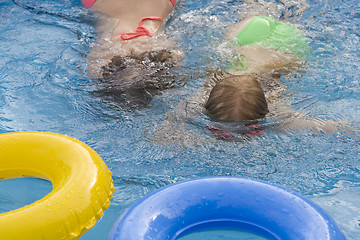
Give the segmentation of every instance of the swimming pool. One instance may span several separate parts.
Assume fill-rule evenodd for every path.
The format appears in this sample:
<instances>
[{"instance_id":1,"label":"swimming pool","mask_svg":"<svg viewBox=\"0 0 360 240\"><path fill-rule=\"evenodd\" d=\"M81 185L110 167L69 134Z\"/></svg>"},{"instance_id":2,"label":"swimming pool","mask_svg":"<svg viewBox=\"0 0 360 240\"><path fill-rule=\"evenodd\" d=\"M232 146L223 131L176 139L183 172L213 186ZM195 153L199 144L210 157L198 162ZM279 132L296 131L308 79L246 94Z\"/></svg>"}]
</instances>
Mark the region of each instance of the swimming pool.
<instances>
[{"instance_id":1,"label":"swimming pool","mask_svg":"<svg viewBox=\"0 0 360 240\"><path fill-rule=\"evenodd\" d=\"M208 120L201 117L184 122L183 127L189 131L187 141L159 143L152 140L152 134L169 117L168 112L175 112L181 101L193 95L203 85L205 69L221 65L221 51L218 47L223 38L224 26L236 22L238 12L241 16L253 11L269 11L284 17L294 15L291 21L300 26L310 40L312 52L305 72L296 74L285 79L292 105L295 109L308 111L310 115L337 121L347 121L355 127L360 122L360 54L358 50L360 35L360 4L357 0L307 1L308 7L301 16L296 16L301 7L276 1L262 10L242 1L232 0L184 0L177 6L177 10L168 24L166 32L172 38L177 39L178 45L186 54L183 67L172 70L174 74L192 75L197 77L187 79L186 84L168 90L153 99L146 108L134 110L124 109L116 103L96 95L98 81L83 74L88 63L85 57L96 37L93 18L79 1L71 0L35 1L29 0L0 1L0 40L1 63L0 78L0 133L31 130L56 132L77 138L94 148L104 160L112 172L116 190L110 207L97 225L81 238L86 240L105 239L113 224L120 214L140 197L167 184L186 179L208 176L238 176L255 178L279 184L303 194L321 206L336 220L348 239L357 240L360 235L360 158L359 137L343 133L323 134L309 131L284 133L268 132L247 142L199 141L205 135L204 125ZM0 198L0 203L10 209L18 207L19 203L5 193ZM39 199L46 191L48 184L35 182L33 186L39 185ZM29 196L29 201L34 201L33 196Z\"/></svg>"}]
</instances>

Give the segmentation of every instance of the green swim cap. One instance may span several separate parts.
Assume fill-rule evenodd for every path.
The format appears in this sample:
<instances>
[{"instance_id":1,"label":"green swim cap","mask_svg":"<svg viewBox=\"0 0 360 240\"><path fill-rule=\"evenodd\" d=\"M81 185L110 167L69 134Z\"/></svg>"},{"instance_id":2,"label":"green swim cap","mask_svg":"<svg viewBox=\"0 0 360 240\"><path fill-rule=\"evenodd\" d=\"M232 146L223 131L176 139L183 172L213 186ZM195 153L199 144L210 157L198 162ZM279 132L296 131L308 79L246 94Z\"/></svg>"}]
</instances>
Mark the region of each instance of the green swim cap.
<instances>
[{"instance_id":1,"label":"green swim cap","mask_svg":"<svg viewBox=\"0 0 360 240\"><path fill-rule=\"evenodd\" d=\"M287 23L277 22L272 17L257 16L252 19L234 39L235 44L242 46L257 44L261 45L265 47L276 49L283 52L289 52L297 55L301 57L305 57L309 52L309 46L306 40L297 28L292 25Z\"/></svg>"}]
</instances>

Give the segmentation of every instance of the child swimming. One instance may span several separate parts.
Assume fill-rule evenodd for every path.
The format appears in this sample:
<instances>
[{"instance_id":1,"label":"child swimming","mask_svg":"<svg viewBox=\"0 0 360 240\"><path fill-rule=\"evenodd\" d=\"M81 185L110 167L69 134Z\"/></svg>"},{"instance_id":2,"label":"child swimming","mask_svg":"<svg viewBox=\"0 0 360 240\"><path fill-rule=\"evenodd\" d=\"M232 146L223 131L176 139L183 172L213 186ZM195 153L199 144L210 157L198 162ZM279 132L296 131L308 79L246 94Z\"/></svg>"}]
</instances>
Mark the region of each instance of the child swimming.
<instances>
[{"instance_id":1,"label":"child swimming","mask_svg":"<svg viewBox=\"0 0 360 240\"><path fill-rule=\"evenodd\" d=\"M284 84L280 81L280 76L290 72L291 68L298 67L309 52L309 47L305 39L295 27L289 24L275 21L272 17L257 16L246 19L233 27L232 31L229 35L231 42L231 46L236 55L230 59L229 74L217 75L215 85L209 94L209 98L205 104L205 107L210 115L218 120L225 121L237 121L254 120L264 117L268 112L267 101L271 100L270 96L278 95L277 91L281 91L285 88ZM223 80L219 79L224 76Z\"/></svg>"},{"instance_id":2,"label":"child swimming","mask_svg":"<svg viewBox=\"0 0 360 240\"><path fill-rule=\"evenodd\" d=\"M187 132L184 122L188 121L202 125L207 122L203 129L211 135L222 140L241 141L250 137L264 134L268 131L286 131L311 130L325 132L335 132L340 130L342 124L331 121L309 117L306 113L293 110L285 96L286 85L281 81L281 77L300 69L310 51L306 40L297 28L293 25L276 21L270 17L257 16L245 20L236 25L228 35L230 36L228 44L232 50L232 54L228 63L227 71L217 71L207 78L203 86L197 94L183 102L173 111L166 114L167 119L156 130L152 139L157 142L162 142L165 135L167 140L176 140L182 144L203 141L212 141L203 134L193 132Z\"/></svg>"},{"instance_id":3,"label":"child swimming","mask_svg":"<svg viewBox=\"0 0 360 240\"><path fill-rule=\"evenodd\" d=\"M276 89L268 88L267 92L262 89L267 88L261 86L260 82L264 83L263 78L258 81L256 77L249 75L235 75L223 73L224 76L217 80L214 87L210 91L209 96L204 105L207 113L211 118L217 121L214 126L207 127L211 134L222 139L245 137L264 134L265 125L259 125L260 122L265 122L264 119L268 119L270 123L266 123L266 128L278 131L307 130L312 130L326 132L335 132L339 130L340 124L332 121L327 121L316 118L311 118L303 112L294 111L284 99L277 99L280 95L275 98L271 98L272 91L276 91ZM234 127L231 129L222 129L220 122L238 122L240 127Z\"/></svg>"},{"instance_id":4,"label":"child swimming","mask_svg":"<svg viewBox=\"0 0 360 240\"><path fill-rule=\"evenodd\" d=\"M175 44L163 35L163 28L175 7L176 1L172 0L83 0L83 5L95 11L99 24L95 27L98 34L98 39L93 47L87 57L90 62L88 69L88 76L100 79L99 89L98 93L102 96L115 101L123 106L126 104L130 107L146 106L153 96L161 93L164 89L168 88L169 84L172 80L167 79L168 70L177 65L182 57L182 52L174 49Z\"/></svg>"},{"instance_id":5,"label":"child swimming","mask_svg":"<svg viewBox=\"0 0 360 240\"><path fill-rule=\"evenodd\" d=\"M119 65L118 59L112 59L115 57L125 57L128 61L123 64L131 63L132 59L145 58L151 55L152 58L161 62L170 61L168 62L177 61L181 56L181 52L172 50L174 43L168 39L162 34L164 26L175 6L175 0L150 0L146 1L138 0L83 0L83 4L94 11L97 17L98 21L96 28L98 35L98 39L95 45L87 56L90 61L89 71L89 75L93 77L101 77L104 71L107 75L108 64L113 63L112 65ZM125 65L120 65L119 69Z\"/></svg>"},{"instance_id":6,"label":"child swimming","mask_svg":"<svg viewBox=\"0 0 360 240\"><path fill-rule=\"evenodd\" d=\"M334 122L317 119L311 119L303 113L299 113L291 109L288 103L284 103L283 93L285 89L285 85L280 81L280 76L286 74L299 67L310 50L308 45L305 39L297 28L290 24L276 21L272 17L256 16L243 21L234 28L236 32L232 40L236 56L231 59L229 69L231 73L223 73L213 78L212 89L208 91L208 98L204 105L207 112L214 120L228 122L256 123L262 120L265 116L275 119L281 119L281 122L277 121L277 124L271 127L280 130L285 130L308 129L327 132L332 132L337 131L338 124ZM219 132L212 131L213 134L219 137Z\"/></svg>"}]
</instances>

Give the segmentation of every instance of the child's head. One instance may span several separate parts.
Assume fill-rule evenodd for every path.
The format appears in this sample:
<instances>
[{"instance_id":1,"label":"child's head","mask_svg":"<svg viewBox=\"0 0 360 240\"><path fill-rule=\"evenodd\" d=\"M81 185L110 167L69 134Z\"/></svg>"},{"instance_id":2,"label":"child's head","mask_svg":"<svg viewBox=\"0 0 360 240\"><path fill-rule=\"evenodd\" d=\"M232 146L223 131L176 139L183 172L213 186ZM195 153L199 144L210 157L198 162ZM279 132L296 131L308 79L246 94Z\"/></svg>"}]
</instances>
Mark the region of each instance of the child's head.
<instances>
[{"instance_id":1,"label":"child's head","mask_svg":"<svg viewBox=\"0 0 360 240\"><path fill-rule=\"evenodd\" d=\"M233 75L218 82L212 90L206 103L205 106L210 116L217 120L226 121L240 121L255 120L264 117L268 112L267 103L263 91L258 81L254 77L245 75Z\"/></svg>"}]
</instances>

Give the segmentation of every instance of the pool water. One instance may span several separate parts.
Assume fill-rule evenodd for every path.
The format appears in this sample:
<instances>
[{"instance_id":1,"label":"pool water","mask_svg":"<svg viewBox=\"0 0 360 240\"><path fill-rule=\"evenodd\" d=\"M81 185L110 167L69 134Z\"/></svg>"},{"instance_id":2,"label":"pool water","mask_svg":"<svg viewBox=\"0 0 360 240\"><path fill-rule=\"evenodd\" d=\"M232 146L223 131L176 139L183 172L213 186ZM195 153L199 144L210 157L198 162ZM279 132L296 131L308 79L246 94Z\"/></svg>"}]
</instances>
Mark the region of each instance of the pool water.
<instances>
[{"instance_id":1,"label":"pool water","mask_svg":"<svg viewBox=\"0 0 360 240\"><path fill-rule=\"evenodd\" d=\"M254 234L250 232L243 232L231 230L210 230L208 231L203 231L190 234L181 238L178 239L181 240L193 240L197 239L218 240L238 240L240 239L245 240L243 239L250 240L265 240L267 239L262 237Z\"/></svg>"},{"instance_id":2,"label":"pool water","mask_svg":"<svg viewBox=\"0 0 360 240\"><path fill-rule=\"evenodd\" d=\"M173 16L166 27L166 33L185 53L182 66L171 71L173 75L185 76L186 80L180 79L176 87L165 91L154 98L145 108L135 109L123 108L122 105L96 94L99 82L85 75L88 63L86 55L96 39L94 16L76 0L15 0L0 2L0 65L0 133L19 131L47 131L65 134L83 141L97 151L112 172L116 189L112 203L102 218L81 240L100 240L106 238L114 222L126 208L148 193L168 184L187 179L208 176L237 176L255 178L278 184L298 192L315 202L334 218L349 240L360 239L360 131L356 129L343 132L330 134L308 131L282 133L271 131L244 142L221 141L211 137L204 129L209 120L204 116L175 121L186 140L154 141L152 136L165 121L184 114L179 106L181 102L194 95L204 82L206 70L221 66L223 50L220 43L224 40L224 30L241 16L256 14L271 14L298 25L309 40L312 52L307 61L306 71L295 73L283 79L287 86L287 94L295 110L306 111L312 116L335 121L343 121L356 128L360 121L360 53L358 49L360 37L360 4L358 0L306 1L265 1L262 6L260 1L219 0L184 0L179 3ZM0 184L1 211L5 212L30 203L40 198L51 190L51 185L42 180L35 180L26 187L23 182L5 181ZM190 239L210 239L218 234L226 237L220 239L239 239L233 234L244 234L217 232L207 232L208 237L196 235ZM18 192L9 191L18 186Z\"/></svg>"},{"instance_id":3,"label":"pool water","mask_svg":"<svg viewBox=\"0 0 360 240\"><path fill-rule=\"evenodd\" d=\"M6 212L20 208L30 204L38 200L47 194L52 190L52 184L48 181L42 179L34 178L19 178L15 179L9 179L0 181L0 213Z\"/></svg>"}]
</instances>

